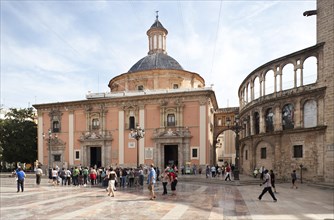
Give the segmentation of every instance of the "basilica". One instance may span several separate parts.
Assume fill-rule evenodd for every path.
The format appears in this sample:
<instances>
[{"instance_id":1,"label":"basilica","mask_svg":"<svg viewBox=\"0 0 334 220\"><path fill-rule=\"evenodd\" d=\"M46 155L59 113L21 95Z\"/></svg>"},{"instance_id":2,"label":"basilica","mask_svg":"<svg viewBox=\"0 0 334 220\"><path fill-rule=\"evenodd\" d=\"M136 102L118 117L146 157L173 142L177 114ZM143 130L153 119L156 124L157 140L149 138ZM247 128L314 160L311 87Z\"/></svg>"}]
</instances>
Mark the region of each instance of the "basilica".
<instances>
[{"instance_id":1,"label":"basilica","mask_svg":"<svg viewBox=\"0 0 334 220\"><path fill-rule=\"evenodd\" d=\"M57 165L64 167L79 165L104 167L112 165L131 167L153 163L161 168L171 165L184 166L190 164L202 167L224 161L234 164L243 175L252 175L254 169L264 167L277 173L277 179L288 180L293 169L297 171L298 175L308 181L334 182L334 28L334 1L326 0L317 0L317 7L304 12L305 20L309 16L316 16L317 24L317 40L316 44L268 62L250 72L240 84L238 93L239 107L219 108L213 88L206 86L205 81L200 74L184 70L178 62L167 54L167 30L157 17L147 32L148 40L148 54L133 65L128 72L120 74L108 81L109 93L88 93L85 100L58 103L34 104L38 114L38 160L49 167Z\"/></svg>"},{"instance_id":2,"label":"basilica","mask_svg":"<svg viewBox=\"0 0 334 220\"><path fill-rule=\"evenodd\" d=\"M39 104L34 106L38 111L38 160L50 166L69 166L78 165L103 167L113 165L129 167L154 163L159 167L163 167L174 164L180 166L188 163L200 165L212 164L214 160L213 145L214 113L218 107L214 91L211 87L206 87L205 81L199 74L185 70L176 60L167 54L167 30L157 18L147 32L148 40L148 54L133 65L128 72L119 75L111 79L108 84L110 91L106 93L88 93L85 100L59 103Z\"/></svg>"}]
</instances>

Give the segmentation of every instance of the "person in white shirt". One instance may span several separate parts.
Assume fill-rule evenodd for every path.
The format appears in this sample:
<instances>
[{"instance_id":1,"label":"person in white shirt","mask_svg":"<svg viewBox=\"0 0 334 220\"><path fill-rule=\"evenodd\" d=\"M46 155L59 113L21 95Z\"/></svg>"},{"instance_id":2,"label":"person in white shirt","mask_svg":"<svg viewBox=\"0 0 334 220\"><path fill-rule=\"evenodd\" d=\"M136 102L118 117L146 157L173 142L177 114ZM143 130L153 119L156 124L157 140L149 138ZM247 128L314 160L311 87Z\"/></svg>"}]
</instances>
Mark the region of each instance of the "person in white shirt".
<instances>
[{"instance_id":1,"label":"person in white shirt","mask_svg":"<svg viewBox=\"0 0 334 220\"><path fill-rule=\"evenodd\" d=\"M36 170L36 184L39 185L40 185L42 174L43 176L43 171L40 167L39 165Z\"/></svg>"},{"instance_id":2,"label":"person in white shirt","mask_svg":"<svg viewBox=\"0 0 334 220\"><path fill-rule=\"evenodd\" d=\"M55 186L59 183L57 182L58 180L58 172L55 167L52 171L52 177L54 187Z\"/></svg>"},{"instance_id":3,"label":"person in white shirt","mask_svg":"<svg viewBox=\"0 0 334 220\"><path fill-rule=\"evenodd\" d=\"M277 203L277 200L272 190L271 180L270 173L269 175L268 170L264 170L264 173L263 177L264 181L260 186L264 185L264 188L262 192L259 196L258 199L261 200L263 195L267 192L269 192L269 193L273 199L275 203L276 201Z\"/></svg>"}]
</instances>

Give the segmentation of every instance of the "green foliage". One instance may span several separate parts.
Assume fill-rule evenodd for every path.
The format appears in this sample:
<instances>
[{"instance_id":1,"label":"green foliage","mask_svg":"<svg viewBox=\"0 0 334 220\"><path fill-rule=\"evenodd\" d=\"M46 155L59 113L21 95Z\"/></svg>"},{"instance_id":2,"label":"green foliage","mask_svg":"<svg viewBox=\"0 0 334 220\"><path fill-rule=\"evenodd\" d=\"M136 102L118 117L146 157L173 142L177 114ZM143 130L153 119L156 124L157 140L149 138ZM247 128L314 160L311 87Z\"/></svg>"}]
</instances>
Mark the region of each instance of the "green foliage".
<instances>
[{"instance_id":1,"label":"green foliage","mask_svg":"<svg viewBox=\"0 0 334 220\"><path fill-rule=\"evenodd\" d=\"M2 152L2 156L1 160L8 162L16 162L31 163L36 160L37 156L37 124L33 120L35 116L34 113L33 108L26 109L10 109L10 112L6 114L5 119L0 119L0 148Z\"/></svg>"}]
</instances>

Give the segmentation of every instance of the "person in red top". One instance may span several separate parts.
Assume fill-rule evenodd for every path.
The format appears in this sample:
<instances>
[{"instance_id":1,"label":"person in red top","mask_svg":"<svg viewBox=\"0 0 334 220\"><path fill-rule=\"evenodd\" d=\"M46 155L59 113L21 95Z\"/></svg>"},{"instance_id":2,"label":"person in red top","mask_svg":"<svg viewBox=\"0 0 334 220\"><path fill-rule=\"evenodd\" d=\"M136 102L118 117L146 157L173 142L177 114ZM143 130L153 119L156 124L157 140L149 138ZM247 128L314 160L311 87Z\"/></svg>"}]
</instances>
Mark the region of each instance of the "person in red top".
<instances>
[{"instance_id":1,"label":"person in red top","mask_svg":"<svg viewBox=\"0 0 334 220\"><path fill-rule=\"evenodd\" d=\"M175 170L171 170L170 169L169 174L171 185L172 196L175 196L176 194L176 186L178 181L177 178L177 174L173 171Z\"/></svg>"},{"instance_id":2,"label":"person in red top","mask_svg":"<svg viewBox=\"0 0 334 220\"><path fill-rule=\"evenodd\" d=\"M227 164L226 169L226 175L225 180L226 182L228 178L230 182L231 180L230 176L231 168L229 164Z\"/></svg>"}]
</instances>

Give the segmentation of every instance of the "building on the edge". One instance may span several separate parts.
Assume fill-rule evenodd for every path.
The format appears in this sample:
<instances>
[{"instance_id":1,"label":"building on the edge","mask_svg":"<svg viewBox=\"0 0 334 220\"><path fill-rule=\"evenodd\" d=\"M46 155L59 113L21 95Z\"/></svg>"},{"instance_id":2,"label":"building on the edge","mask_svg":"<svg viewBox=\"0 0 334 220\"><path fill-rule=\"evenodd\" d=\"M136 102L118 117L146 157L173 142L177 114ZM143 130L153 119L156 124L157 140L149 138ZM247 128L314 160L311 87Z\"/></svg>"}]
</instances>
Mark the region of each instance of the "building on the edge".
<instances>
[{"instance_id":1,"label":"building on the edge","mask_svg":"<svg viewBox=\"0 0 334 220\"><path fill-rule=\"evenodd\" d=\"M213 130L214 113L218 106L214 91L211 87L205 87L205 81L199 74L184 70L178 62L166 53L166 37L168 32L157 18L147 32L149 43L149 50L148 55L141 59L130 68L128 72L119 75L111 79L108 84L111 92L105 93L89 93L84 100L56 103L38 104L34 105L38 112L38 160L45 165L67 167L78 165L104 167L112 165L127 167L135 167L137 163L137 141L131 137L131 130L139 126L145 130L145 137L139 140L139 164L155 164L161 168L173 163L179 166L191 163L201 166L214 163Z\"/></svg>"},{"instance_id":2,"label":"building on the edge","mask_svg":"<svg viewBox=\"0 0 334 220\"><path fill-rule=\"evenodd\" d=\"M291 171L296 169L299 176L308 181L323 181L333 183L334 179L334 71L334 0L318 0L316 10L307 11L303 15L308 16L313 15L317 17L317 41L315 45L271 61L259 67L249 74L240 85L238 93L240 106L239 111L241 120L247 123L245 129L241 132L240 153L241 172L245 174L251 174L254 168L262 166L273 170L278 174L278 178L289 179Z\"/></svg>"}]
</instances>

